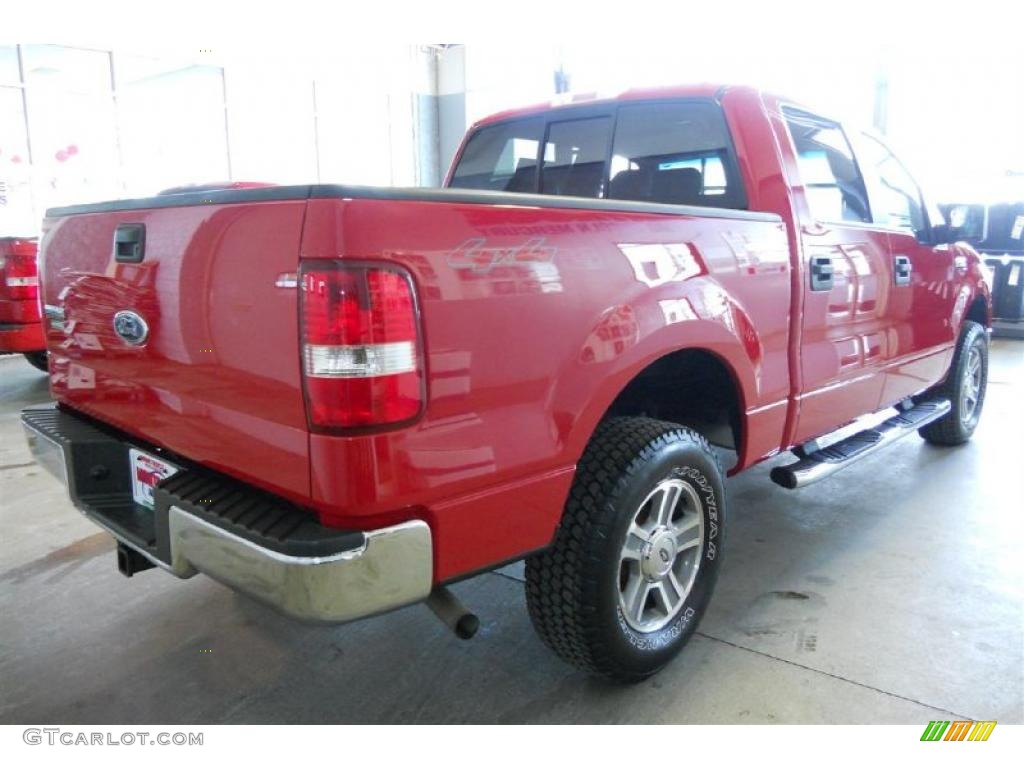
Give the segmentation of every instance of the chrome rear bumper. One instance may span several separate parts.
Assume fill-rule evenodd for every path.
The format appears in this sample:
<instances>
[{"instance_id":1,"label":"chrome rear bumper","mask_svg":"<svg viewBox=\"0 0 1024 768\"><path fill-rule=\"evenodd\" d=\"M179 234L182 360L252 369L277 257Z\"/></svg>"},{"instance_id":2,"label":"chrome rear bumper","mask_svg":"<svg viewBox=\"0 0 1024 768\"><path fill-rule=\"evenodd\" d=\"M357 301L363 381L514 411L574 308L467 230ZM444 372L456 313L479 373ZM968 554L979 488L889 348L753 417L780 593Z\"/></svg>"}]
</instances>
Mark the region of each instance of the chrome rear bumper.
<instances>
[{"instance_id":1,"label":"chrome rear bumper","mask_svg":"<svg viewBox=\"0 0 1024 768\"><path fill-rule=\"evenodd\" d=\"M430 529L424 521L415 521L367 532L365 545L361 549L344 551L324 557L300 557L283 555L244 540L176 507L171 507L169 518L172 561L169 570L184 579L199 571L296 619L318 622L343 622L379 613L424 600L431 590L432 567Z\"/></svg>"},{"instance_id":2,"label":"chrome rear bumper","mask_svg":"<svg viewBox=\"0 0 1024 768\"><path fill-rule=\"evenodd\" d=\"M432 540L428 524L419 520L365 532L354 532L333 551L305 538L301 545L316 554L291 553L267 544L267 537L249 536L244 529L227 521L221 523L216 510L197 507L168 494L159 495L152 528L141 534L129 527L131 521L148 512L131 501L130 481L127 475L127 459L119 460L119 445L126 457L130 443L68 413L50 407L28 409L21 415L29 447L37 462L64 483L76 508L123 543L160 567L183 579L201 572L298 620L337 623L369 616L423 600L430 594L432 583ZM95 475L95 462L105 463L119 491L90 487L91 473L77 472L74 463L89 455L90 472ZM324 528L325 535L338 532ZM307 530L317 523L305 523Z\"/></svg>"}]
</instances>

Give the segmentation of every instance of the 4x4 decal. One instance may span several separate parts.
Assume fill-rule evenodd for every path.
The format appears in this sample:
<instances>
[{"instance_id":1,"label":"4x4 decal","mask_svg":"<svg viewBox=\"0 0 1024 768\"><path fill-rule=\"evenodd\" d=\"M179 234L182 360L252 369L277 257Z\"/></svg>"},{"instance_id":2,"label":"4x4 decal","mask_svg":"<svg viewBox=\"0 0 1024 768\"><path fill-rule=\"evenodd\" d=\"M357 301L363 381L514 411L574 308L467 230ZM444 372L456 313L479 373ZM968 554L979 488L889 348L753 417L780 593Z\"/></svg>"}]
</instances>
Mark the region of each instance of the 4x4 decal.
<instances>
[{"instance_id":1,"label":"4x4 decal","mask_svg":"<svg viewBox=\"0 0 1024 768\"><path fill-rule=\"evenodd\" d=\"M446 255L447 264L454 269L469 269L480 274L487 274L497 266L530 263L551 263L557 252L557 248L545 244L544 237L530 239L520 245L505 247L487 247L487 238L469 238Z\"/></svg>"}]
</instances>

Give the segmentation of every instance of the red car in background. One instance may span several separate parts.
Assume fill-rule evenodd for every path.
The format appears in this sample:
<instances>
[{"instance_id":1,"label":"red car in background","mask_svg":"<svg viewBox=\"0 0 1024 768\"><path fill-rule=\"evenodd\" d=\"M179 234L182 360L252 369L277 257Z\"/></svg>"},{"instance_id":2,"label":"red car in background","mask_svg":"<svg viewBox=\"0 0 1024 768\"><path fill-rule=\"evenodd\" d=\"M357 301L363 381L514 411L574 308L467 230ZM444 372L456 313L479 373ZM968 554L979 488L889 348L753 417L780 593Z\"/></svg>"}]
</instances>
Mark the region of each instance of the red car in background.
<instances>
[{"instance_id":1,"label":"red car in background","mask_svg":"<svg viewBox=\"0 0 1024 768\"><path fill-rule=\"evenodd\" d=\"M38 302L37 241L33 239L2 237L0 241L0 353L22 353L33 366L43 371L47 371L47 358Z\"/></svg>"}]
</instances>

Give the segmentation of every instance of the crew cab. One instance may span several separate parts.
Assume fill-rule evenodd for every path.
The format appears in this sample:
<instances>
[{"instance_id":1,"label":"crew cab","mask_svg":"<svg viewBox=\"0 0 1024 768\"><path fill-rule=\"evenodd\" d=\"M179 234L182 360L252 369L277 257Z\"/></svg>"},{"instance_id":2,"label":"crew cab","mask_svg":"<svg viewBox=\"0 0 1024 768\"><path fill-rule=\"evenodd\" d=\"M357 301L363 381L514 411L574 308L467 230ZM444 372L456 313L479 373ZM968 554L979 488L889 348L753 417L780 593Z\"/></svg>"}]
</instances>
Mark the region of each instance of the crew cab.
<instances>
[{"instance_id":1,"label":"crew cab","mask_svg":"<svg viewBox=\"0 0 1024 768\"><path fill-rule=\"evenodd\" d=\"M975 251L960 242L884 142L819 112L753 88L701 85L536 106L489 117L470 128L441 190L315 185L196 191L48 210L43 226L42 293L54 404L24 411L23 422L36 457L66 481L73 504L117 538L120 568L127 576L154 565L182 578L202 572L297 619L340 623L424 600L463 637L474 633L474 619L445 588L453 582L525 557L528 611L542 639L565 660L596 674L638 680L666 665L691 636L709 601L722 556L728 508L724 479L784 451L795 453L770 473L786 489L807 486L915 431L943 446L963 443L975 430L985 397L990 300Z\"/></svg>"},{"instance_id":2,"label":"crew cab","mask_svg":"<svg viewBox=\"0 0 1024 768\"><path fill-rule=\"evenodd\" d=\"M47 358L37 297L38 283L36 259L38 247L34 238L0 237L0 354L21 353L35 368L47 371Z\"/></svg>"}]
</instances>

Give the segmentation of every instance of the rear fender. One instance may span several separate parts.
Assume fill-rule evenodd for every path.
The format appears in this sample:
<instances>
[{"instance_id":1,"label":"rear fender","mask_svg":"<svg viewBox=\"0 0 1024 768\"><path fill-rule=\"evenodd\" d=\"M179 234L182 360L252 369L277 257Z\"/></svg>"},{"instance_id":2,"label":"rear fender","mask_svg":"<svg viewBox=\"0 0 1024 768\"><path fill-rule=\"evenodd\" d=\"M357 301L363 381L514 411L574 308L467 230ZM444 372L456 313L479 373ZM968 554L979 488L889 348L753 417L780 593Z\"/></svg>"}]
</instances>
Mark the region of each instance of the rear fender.
<instances>
[{"instance_id":1,"label":"rear fender","mask_svg":"<svg viewBox=\"0 0 1024 768\"><path fill-rule=\"evenodd\" d=\"M617 397L634 378L659 359L676 351L690 349L707 351L723 362L733 378L740 399L739 408L743 435L747 434L745 412L748 404L758 400L758 375L762 357L761 342L744 308L710 278L697 278L688 283L685 292L666 300L654 290L636 297L632 302L609 308L594 318L593 328L557 378L552 394L552 414L568 454L576 463L595 429Z\"/></svg>"}]
</instances>

